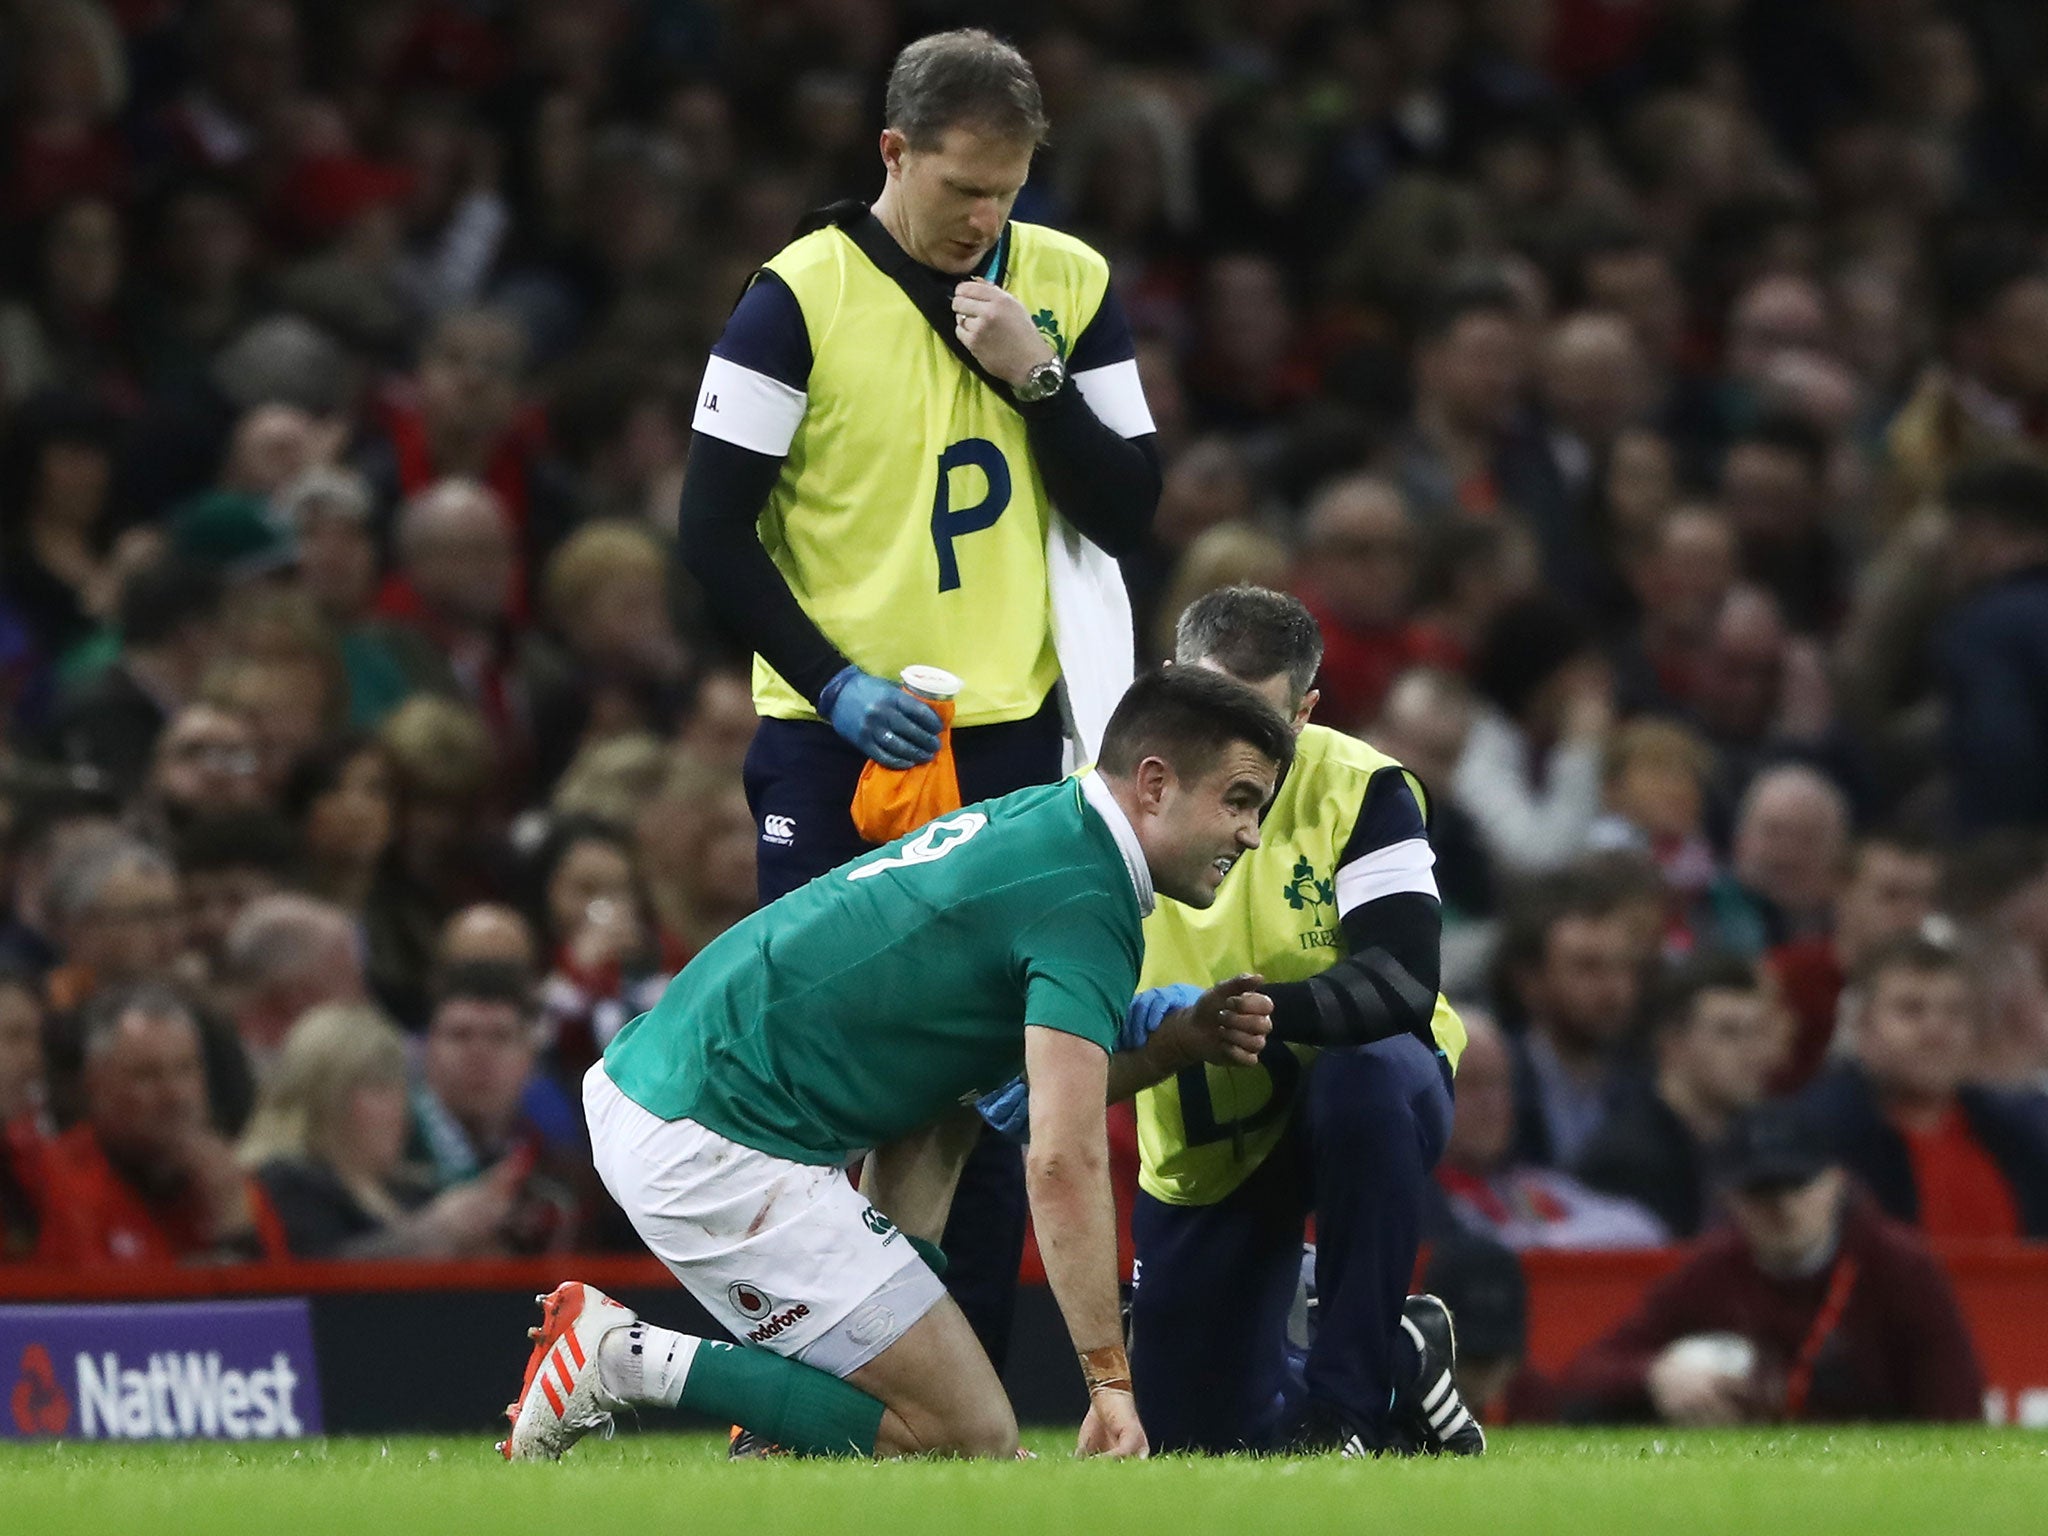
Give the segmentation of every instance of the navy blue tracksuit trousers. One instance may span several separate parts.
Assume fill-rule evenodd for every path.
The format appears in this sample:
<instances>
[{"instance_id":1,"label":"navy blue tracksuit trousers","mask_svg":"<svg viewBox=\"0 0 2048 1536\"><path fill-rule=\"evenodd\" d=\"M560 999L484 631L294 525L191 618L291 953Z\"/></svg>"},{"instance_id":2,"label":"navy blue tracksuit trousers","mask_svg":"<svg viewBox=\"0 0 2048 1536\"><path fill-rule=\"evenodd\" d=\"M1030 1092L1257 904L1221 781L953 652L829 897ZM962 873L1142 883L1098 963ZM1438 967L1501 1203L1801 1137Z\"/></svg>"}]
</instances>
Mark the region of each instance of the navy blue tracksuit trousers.
<instances>
[{"instance_id":1,"label":"navy blue tracksuit trousers","mask_svg":"<svg viewBox=\"0 0 2048 1536\"><path fill-rule=\"evenodd\" d=\"M1295 1437L1311 1409L1334 1414L1372 1439L1384 1434L1397 1359L1413 1362L1398 1321L1417 1257L1426 1187L1450 1131L1451 1091L1444 1060L1419 1040L1405 1035L1360 1049L1322 1052L1306 1073L1286 1137L1242 1186L1211 1206L1169 1205L1140 1192L1132 1219L1139 1267L1132 1307L1132 1366L1140 1414L1154 1451L1280 1451ZM1286 1327L1301 1268L1305 1220L1312 1211L1317 1225L1316 1280L1319 1326L1304 1368L1288 1349Z\"/></svg>"}]
</instances>

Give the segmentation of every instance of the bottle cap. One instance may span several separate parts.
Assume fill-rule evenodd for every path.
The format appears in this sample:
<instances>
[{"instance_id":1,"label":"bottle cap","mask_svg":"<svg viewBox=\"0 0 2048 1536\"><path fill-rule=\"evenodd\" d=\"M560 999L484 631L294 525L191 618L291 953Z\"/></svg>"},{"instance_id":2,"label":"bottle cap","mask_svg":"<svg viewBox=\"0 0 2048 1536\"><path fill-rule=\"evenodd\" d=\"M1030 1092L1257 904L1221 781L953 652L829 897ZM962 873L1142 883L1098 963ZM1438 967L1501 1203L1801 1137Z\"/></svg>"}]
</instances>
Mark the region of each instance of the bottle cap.
<instances>
[{"instance_id":1,"label":"bottle cap","mask_svg":"<svg viewBox=\"0 0 2048 1536\"><path fill-rule=\"evenodd\" d=\"M933 701L952 700L961 689L961 680L955 675L938 667L923 665L912 665L904 668L900 675L901 683L906 690L920 697Z\"/></svg>"}]
</instances>

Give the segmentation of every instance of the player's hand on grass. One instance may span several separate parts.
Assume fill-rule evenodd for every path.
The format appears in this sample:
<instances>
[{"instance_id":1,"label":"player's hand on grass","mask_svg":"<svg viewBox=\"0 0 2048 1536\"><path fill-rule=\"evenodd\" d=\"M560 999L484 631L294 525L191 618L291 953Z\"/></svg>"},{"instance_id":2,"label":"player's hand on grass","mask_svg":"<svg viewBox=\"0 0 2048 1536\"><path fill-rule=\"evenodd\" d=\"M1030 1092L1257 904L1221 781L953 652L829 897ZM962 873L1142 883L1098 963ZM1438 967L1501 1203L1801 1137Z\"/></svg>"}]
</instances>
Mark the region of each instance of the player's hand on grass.
<instances>
[{"instance_id":1,"label":"player's hand on grass","mask_svg":"<svg viewBox=\"0 0 2048 1536\"><path fill-rule=\"evenodd\" d=\"M957 334L969 353L992 375L1015 387L1024 383L1031 370L1056 355L1021 303L1011 292L976 277L957 284L952 301Z\"/></svg>"},{"instance_id":2,"label":"player's hand on grass","mask_svg":"<svg viewBox=\"0 0 2048 1536\"><path fill-rule=\"evenodd\" d=\"M1128 1391L1100 1390L1092 1393L1090 1407L1081 1429L1075 1454L1079 1457L1107 1456L1116 1459L1142 1459L1149 1456L1149 1444L1137 1414L1133 1395Z\"/></svg>"},{"instance_id":3,"label":"player's hand on grass","mask_svg":"<svg viewBox=\"0 0 2048 1536\"><path fill-rule=\"evenodd\" d=\"M1242 1066L1255 1066L1271 1032L1273 1003L1261 990L1263 977L1246 972L1208 988L1192 1006L1169 1013L1147 1046L1156 1064L1172 1072L1197 1063Z\"/></svg>"},{"instance_id":4,"label":"player's hand on grass","mask_svg":"<svg viewBox=\"0 0 2048 1536\"><path fill-rule=\"evenodd\" d=\"M938 714L926 703L891 682L848 666L828 682L819 699L820 710L841 737L883 767L902 770L930 760L938 751L942 726Z\"/></svg>"}]
</instances>

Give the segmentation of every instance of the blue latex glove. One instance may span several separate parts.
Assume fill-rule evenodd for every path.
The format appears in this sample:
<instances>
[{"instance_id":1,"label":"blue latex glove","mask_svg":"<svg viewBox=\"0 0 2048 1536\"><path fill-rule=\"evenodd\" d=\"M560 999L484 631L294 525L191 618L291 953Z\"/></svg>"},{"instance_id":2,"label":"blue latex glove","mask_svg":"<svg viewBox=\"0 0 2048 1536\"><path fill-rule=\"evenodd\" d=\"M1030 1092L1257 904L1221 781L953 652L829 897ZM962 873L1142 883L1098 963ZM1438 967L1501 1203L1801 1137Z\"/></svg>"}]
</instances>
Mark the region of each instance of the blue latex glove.
<instances>
[{"instance_id":1,"label":"blue latex glove","mask_svg":"<svg viewBox=\"0 0 2048 1536\"><path fill-rule=\"evenodd\" d=\"M934 709L899 686L849 665L836 674L819 694L819 712L826 717L838 735L877 763L892 769L906 769L931 759L939 749L941 722Z\"/></svg>"},{"instance_id":2,"label":"blue latex glove","mask_svg":"<svg viewBox=\"0 0 2048 1536\"><path fill-rule=\"evenodd\" d=\"M1172 1010L1193 1005L1202 995L1203 989L1185 983L1142 991L1132 1001L1118 1035L1115 1048L1120 1051L1142 1049ZM976 1108L988 1124L999 1133L1019 1143L1029 1143L1028 1089L1022 1076L977 1100Z\"/></svg>"}]
</instances>

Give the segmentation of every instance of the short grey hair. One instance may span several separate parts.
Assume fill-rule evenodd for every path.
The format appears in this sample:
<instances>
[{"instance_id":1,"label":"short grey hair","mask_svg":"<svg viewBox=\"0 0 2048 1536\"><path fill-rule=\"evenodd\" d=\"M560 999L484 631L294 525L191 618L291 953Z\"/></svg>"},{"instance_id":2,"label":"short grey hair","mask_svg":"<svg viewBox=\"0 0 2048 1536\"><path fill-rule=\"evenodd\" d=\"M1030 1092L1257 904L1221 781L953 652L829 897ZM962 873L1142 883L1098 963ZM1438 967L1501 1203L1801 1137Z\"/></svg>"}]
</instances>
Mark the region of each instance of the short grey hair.
<instances>
[{"instance_id":1,"label":"short grey hair","mask_svg":"<svg viewBox=\"0 0 2048 1536\"><path fill-rule=\"evenodd\" d=\"M200 1027L192 1006L174 989L165 983L152 981L101 990L86 1003L80 1018L79 1043L82 1058L89 1061L105 1053L116 1041L123 1021L132 1014L183 1023L197 1035Z\"/></svg>"},{"instance_id":2,"label":"short grey hair","mask_svg":"<svg viewBox=\"0 0 2048 1536\"><path fill-rule=\"evenodd\" d=\"M175 877L175 866L167 855L149 843L117 833L83 840L60 857L48 876L46 907L51 922L60 930L76 922L99 902L108 883L119 874L134 868Z\"/></svg>"},{"instance_id":3,"label":"short grey hair","mask_svg":"<svg viewBox=\"0 0 2048 1536\"><path fill-rule=\"evenodd\" d=\"M1249 584L1221 588L1196 599L1178 617L1175 636L1175 661L1182 666L1210 662L1241 682L1255 685L1283 672L1288 676L1290 697L1297 708L1313 682L1325 648L1320 629L1305 605L1295 596Z\"/></svg>"},{"instance_id":4,"label":"short grey hair","mask_svg":"<svg viewBox=\"0 0 2048 1536\"><path fill-rule=\"evenodd\" d=\"M949 127L966 127L999 137L1042 143L1049 127L1040 89L1029 63L1015 47L983 29L966 28L927 35L904 48L893 64L885 92L885 124L903 133L914 147L929 147Z\"/></svg>"},{"instance_id":5,"label":"short grey hair","mask_svg":"<svg viewBox=\"0 0 2048 1536\"><path fill-rule=\"evenodd\" d=\"M306 895L286 892L256 899L239 914L225 940L223 958L226 977L242 987L264 987L295 977L320 960L326 939L354 940L354 924L345 911L334 904Z\"/></svg>"}]
</instances>

